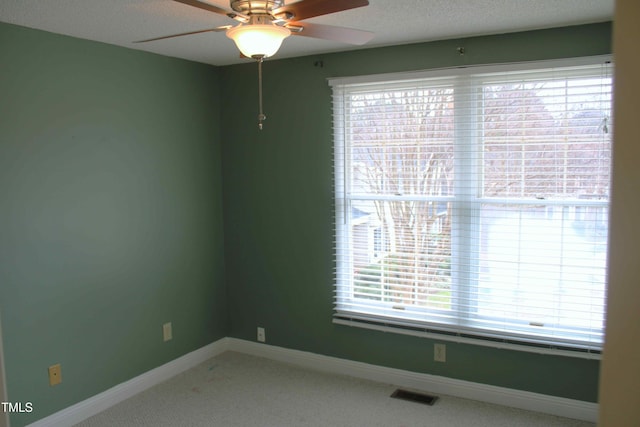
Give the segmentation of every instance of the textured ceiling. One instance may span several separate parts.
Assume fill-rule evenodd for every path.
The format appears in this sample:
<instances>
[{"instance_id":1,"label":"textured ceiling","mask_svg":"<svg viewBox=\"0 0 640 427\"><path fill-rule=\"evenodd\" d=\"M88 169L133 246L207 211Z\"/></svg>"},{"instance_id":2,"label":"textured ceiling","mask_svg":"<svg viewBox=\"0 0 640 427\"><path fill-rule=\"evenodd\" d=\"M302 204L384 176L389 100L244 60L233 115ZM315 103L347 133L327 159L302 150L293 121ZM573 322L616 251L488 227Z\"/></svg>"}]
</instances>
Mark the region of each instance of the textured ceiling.
<instances>
[{"instance_id":1,"label":"textured ceiling","mask_svg":"<svg viewBox=\"0 0 640 427\"><path fill-rule=\"evenodd\" d=\"M131 44L137 40L236 23L229 18L169 0L0 0L0 21L130 48L216 65L224 65L246 61L240 58L233 42L222 33L207 33L140 44ZM376 37L363 48L481 35L608 21L613 19L614 0L370 0L370 6L310 19L306 22L355 28L374 32ZM358 49L363 47L302 37L288 37L274 59ZM229 0L207 0L212 4L229 9Z\"/></svg>"}]
</instances>

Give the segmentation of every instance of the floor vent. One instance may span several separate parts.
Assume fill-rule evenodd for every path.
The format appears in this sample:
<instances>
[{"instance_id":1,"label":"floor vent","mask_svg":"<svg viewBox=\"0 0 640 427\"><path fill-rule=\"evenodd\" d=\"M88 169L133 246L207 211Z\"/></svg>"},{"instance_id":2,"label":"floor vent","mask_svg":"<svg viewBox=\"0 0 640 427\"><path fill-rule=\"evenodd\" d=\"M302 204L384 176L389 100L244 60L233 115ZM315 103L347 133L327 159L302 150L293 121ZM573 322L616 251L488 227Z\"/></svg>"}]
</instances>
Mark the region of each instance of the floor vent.
<instances>
[{"instance_id":1,"label":"floor vent","mask_svg":"<svg viewBox=\"0 0 640 427\"><path fill-rule=\"evenodd\" d=\"M437 401L438 397L425 394L400 389L396 389L391 395L391 397L408 401L420 403L425 404L431 406Z\"/></svg>"}]
</instances>

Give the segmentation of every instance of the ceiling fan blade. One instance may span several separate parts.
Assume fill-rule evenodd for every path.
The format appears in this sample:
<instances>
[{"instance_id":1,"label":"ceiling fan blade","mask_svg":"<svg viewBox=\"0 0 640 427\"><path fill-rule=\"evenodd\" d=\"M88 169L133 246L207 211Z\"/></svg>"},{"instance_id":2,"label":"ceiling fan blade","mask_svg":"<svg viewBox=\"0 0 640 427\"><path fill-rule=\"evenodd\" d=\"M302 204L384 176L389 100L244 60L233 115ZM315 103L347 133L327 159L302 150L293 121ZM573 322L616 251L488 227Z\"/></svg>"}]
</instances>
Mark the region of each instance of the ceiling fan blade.
<instances>
[{"instance_id":1,"label":"ceiling fan blade","mask_svg":"<svg viewBox=\"0 0 640 427\"><path fill-rule=\"evenodd\" d=\"M329 14L360 7L367 6L370 2L367 0L302 0L300 1L282 6L272 11L273 16L298 21L318 16Z\"/></svg>"},{"instance_id":2,"label":"ceiling fan blade","mask_svg":"<svg viewBox=\"0 0 640 427\"><path fill-rule=\"evenodd\" d=\"M183 33L164 36L148 39L136 41L132 43L141 43L159 40L172 38L184 36L209 32L218 32L225 31L233 26L228 25L227 26L223 26L210 29L199 30L190 32Z\"/></svg>"},{"instance_id":3,"label":"ceiling fan blade","mask_svg":"<svg viewBox=\"0 0 640 427\"><path fill-rule=\"evenodd\" d=\"M356 45L362 45L368 42L374 37L374 33L367 31L360 30L342 27L308 23L304 22L292 22L284 26L290 29L293 35L304 36L346 43Z\"/></svg>"},{"instance_id":4,"label":"ceiling fan blade","mask_svg":"<svg viewBox=\"0 0 640 427\"><path fill-rule=\"evenodd\" d=\"M172 0L184 4L212 12L227 16L231 12L227 10L214 5L196 0Z\"/></svg>"}]
</instances>

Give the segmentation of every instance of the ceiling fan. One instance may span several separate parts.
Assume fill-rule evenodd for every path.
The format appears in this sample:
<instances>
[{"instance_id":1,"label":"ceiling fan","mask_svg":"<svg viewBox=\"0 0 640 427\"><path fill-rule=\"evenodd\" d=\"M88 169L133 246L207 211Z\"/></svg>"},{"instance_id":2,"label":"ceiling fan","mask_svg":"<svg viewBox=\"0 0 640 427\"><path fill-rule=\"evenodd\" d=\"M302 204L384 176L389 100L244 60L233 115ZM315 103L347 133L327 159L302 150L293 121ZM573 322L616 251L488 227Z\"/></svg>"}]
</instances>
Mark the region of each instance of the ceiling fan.
<instances>
[{"instance_id":1,"label":"ceiling fan","mask_svg":"<svg viewBox=\"0 0 640 427\"><path fill-rule=\"evenodd\" d=\"M237 26L229 25L148 39L135 42L140 43L204 33L226 31L228 37L234 40L243 55L249 58L260 56L266 58L275 54L283 40L290 35L305 36L357 45L364 44L373 38L373 33L355 29L302 22L303 20L369 5L369 0L302 0L284 5L284 0L229 0L232 11L198 0L172 0L200 9L226 16L239 22Z\"/></svg>"},{"instance_id":2,"label":"ceiling fan","mask_svg":"<svg viewBox=\"0 0 640 427\"><path fill-rule=\"evenodd\" d=\"M141 43L210 32L226 32L227 36L233 40L243 56L257 60L259 65L259 128L262 129L262 122L266 117L262 111L262 63L265 58L272 56L277 52L285 38L291 35L306 36L357 45L364 44L373 38L373 33L355 29L302 22L307 19L369 5L369 0L302 0L284 5L284 0L230 0L231 11L200 0L173 0L173 1L229 17L240 23L236 25L229 25L142 40L134 43Z\"/></svg>"}]
</instances>

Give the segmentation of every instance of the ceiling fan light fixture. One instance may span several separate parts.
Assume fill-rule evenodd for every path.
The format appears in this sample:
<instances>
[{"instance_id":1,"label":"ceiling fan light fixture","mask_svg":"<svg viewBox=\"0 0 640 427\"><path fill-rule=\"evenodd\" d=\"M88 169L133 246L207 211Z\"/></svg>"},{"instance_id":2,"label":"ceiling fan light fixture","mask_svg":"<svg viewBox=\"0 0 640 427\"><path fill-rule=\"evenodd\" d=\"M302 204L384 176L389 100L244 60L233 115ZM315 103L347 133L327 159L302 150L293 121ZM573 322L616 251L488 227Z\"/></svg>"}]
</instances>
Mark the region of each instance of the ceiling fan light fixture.
<instances>
[{"instance_id":1,"label":"ceiling fan light fixture","mask_svg":"<svg viewBox=\"0 0 640 427\"><path fill-rule=\"evenodd\" d=\"M274 55L279 49L283 40L292 33L289 29L272 24L247 24L234 27L227 30L226 35L234 41L237 47L245 56L250 58L259 57L266 58Z\"/></svg>"}]
</instances>

